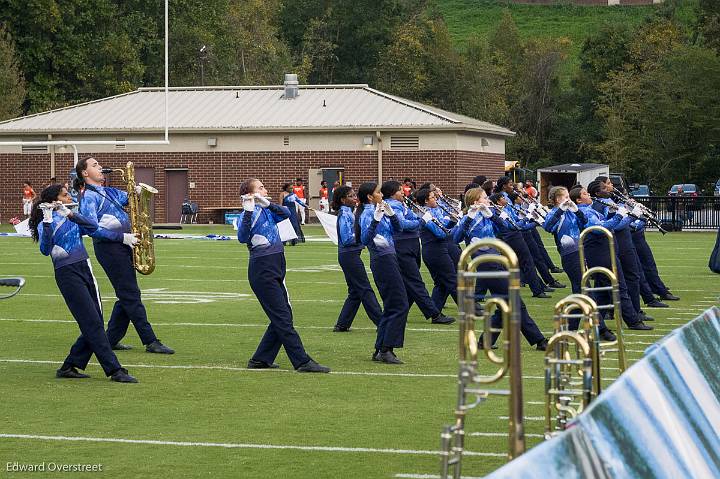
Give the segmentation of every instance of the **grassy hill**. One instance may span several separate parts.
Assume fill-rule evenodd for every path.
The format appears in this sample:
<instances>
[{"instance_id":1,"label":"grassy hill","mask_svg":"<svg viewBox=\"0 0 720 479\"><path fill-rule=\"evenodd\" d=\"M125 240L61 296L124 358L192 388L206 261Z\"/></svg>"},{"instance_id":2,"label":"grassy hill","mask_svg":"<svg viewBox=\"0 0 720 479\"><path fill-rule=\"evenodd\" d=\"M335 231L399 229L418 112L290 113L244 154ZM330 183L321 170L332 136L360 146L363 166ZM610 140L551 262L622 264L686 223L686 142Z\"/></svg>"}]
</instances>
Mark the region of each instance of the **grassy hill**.
<instances>
[{"instance_id":1,"label":"grassy hill","mask_svg":"<svg viewBox=\"0 0 720 479\"><path fill-rule=\"evenodd\" d=\"M523 37L567 37L572 43L569 60L564 67L563 76L568 77L578 65L578 56L583 42L587 35L597 31L604 23L622 23L637 25L654 12L660 6L617 6L609 7L562 5L546 6L513 4L503 0L436 0L436 4L446 21L453 39L461 49L469 37L474 34L485 37L494 29L500 20L504 9L509 9L520 32ZM697 0L685 0L678 14L687 23L692 21Z\"/></svg>"}]
</instances>

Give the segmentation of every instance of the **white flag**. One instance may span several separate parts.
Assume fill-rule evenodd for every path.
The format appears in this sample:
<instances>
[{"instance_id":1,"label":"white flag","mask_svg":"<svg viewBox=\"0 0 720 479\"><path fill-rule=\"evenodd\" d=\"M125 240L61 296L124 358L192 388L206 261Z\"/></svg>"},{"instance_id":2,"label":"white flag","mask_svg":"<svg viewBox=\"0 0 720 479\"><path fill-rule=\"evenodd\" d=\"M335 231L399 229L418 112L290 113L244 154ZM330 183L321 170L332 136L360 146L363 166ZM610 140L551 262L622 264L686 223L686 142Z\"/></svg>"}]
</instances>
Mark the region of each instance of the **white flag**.
<instances>
[{"instance_id":1,"label":"white flag","mask_svg":"<svg viewBox=\"0 0 720 479\"><path fill-rule=\"evenodd\" d=\"M336 225L337 223L337 217L334 215L315 210L315 213L320 221L325 231L326 235L330 238L332 242L336 245L338 244L337 229Z\"/></svg>"},{"instance_id":2,"label":"white flag","mask_svg":"<svg viewBox=\"0 0 720 479\"><path fill-rule=\"evenodd\" d=\"M31 236L31 232L29 228L29 218L15 225L14 227L17 233L21 235L30 237Z\"/></svg>"}]
</instances>

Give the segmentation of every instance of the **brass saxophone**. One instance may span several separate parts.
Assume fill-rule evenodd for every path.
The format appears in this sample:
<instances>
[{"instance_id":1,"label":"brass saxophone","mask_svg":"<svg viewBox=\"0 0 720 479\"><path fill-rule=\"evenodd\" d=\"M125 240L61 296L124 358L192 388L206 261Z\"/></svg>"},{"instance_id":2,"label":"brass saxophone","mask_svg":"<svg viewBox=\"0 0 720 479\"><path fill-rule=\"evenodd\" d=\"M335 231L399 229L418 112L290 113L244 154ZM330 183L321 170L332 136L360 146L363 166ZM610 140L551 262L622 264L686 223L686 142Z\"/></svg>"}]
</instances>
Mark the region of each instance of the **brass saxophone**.
<instances>
[{"instance_id":1,"label":"brass saxophone","mask_svg":"<svg viewBox=\"0 0 720 479\"><path fill-rule=\"evenodd\" d=\"M149 213L150 201L153 195L158 193L158 189L143 183L137 183L141 188L140 195L136 191L136 187L133 162L127 162L125 170L121 169L112 170L120 172L127 189L128 197L128 213L131 224L131 232L136 235L139 241L133 248L133 263L136 270L143 275L149 275L154 271L155 267L154 238L152 228L152 220Z\"/></svg>"}]
</instances>

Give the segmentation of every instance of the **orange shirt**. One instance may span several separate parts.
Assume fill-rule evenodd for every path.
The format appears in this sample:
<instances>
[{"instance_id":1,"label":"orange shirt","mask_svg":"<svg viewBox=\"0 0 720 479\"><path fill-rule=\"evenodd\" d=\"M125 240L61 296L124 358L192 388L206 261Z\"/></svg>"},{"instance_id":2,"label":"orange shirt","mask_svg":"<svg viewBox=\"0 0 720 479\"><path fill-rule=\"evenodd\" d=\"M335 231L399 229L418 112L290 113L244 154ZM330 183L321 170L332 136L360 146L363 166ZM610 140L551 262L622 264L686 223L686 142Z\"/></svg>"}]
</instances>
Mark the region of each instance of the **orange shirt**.
<instances>
[{"instance_id":1,"label":"orange shirt","mask_svg":"<svg viewBox=\"0 0 720 479\"><path fill-rule=\"evenodd\" d=\"M319 192L321 200L322 199L328 199L328 188L324 187L325 188L320 188Z\"/></svg>"},{"instance_id":2,"label":"orange shirt","mask_svg":"<svg viewBox=\"0 0 720 479\"><path fill-rule=\"evenodd\" d=\"M304 187L302 186L293 186L292 189L294 193L297 197L301 199L305 199L304 192Z\"/></svg>"},{"instance_id":3,"label":"orange shirt","mask_svg":"<svg viewBox=\"0 0 720 479\"><path fill-rule=\"evenodd\" d=\"M526 192L530 197L535 198L536 198L538 193L535 187L531 186L527 186L525 189Z\"/></svg>"},{"instance_id":4,"label":"orange shirt","mask_svg":"<svg viewBox=\"0 0 720 479\"><path fill-rule=\"evenodd\" d=\"M23 199L27 199L28 200L32 199L35 195L35 193L32 187L24 187L23 190Z\"/></svg>"},{"instance_id":5,"label":"orange shirt","mask_svg":"<svg viewBox=\"0 0 720 479\"><path fill-rule=\"evenodd\" d=\"M406 197L407 197L410 195L412 188L411 186L402 185L403 192Z\"/></svg>"}]
</instances>

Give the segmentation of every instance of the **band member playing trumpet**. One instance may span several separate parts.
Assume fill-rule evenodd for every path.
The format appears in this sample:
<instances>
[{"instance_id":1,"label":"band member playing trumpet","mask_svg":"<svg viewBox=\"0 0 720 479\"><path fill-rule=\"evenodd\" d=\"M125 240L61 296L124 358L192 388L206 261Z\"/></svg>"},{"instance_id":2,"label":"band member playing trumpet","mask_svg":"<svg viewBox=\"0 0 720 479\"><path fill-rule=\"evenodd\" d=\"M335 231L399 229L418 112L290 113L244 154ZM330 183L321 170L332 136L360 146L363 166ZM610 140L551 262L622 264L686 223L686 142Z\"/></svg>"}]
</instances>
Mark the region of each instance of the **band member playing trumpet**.
<instances>
[{"instance_id":1,"label":"band member playing trumpet","mask_svg":"<svg viewBox=\"0 0 720 479\"><path fill-rule=\"evenodd\" d=\"M97 225L67 208L72 201L66 188L59 184L54 184L44 189L33 207L29 224L33 240L39 243L42 254L51 257L54 266L56 283L68 307L79 326L81 334L72 347L62 366L56 372L57 378L89 378L86 374L80 373L78 369L85 370L93 353L95 354L106 375L116 382L131 383L138 382L120 364L112 349L105 332L99 293L92 271L88 255L83 244L80 229L81 225L86 231L93 231Z\"/></svg>"},{"instance_id":2,"label":"band member playing trumpet","mask_svg":"<svg viewBox=\"0 0 720 479\"><path fill-rule=\"evenodd\" d=\"M357 207L357 196L350 186L340 186L334 191L332 206L333 210L337 211L338 261L343 271L348 289L348 293L333 331L338 332L348 332L361 303L370 319L377 327L382 317L382 310L371 287L361 255L364 246L355 232L355 218L352 210Z\"/></svg>"},{"instance_id":3,"label":"band member playing trumpet","mask_svg":"<svg viewBox=\"0 0 720 479\"><path fill-rule=\"evenodd\" d=\"M370 254L370 265L374 280L383 302L383 312L377 327L377 335L372 360L390 364L403 364L394 352L396 348L402 348L404 344L404 335L409 306L406 290L404 286L395 248L394 233L401 229L396 213L382 198L380 187L374 183L364 183L358 189L358 199L360 204L355 213L355 234L368 249Z\"/></svg>"},{"instance_id":4,"label":"band member playing trumpet","mask_svg":"<svg viewBox=\"0 0 720 479\"><path fill-rule=\"evenodd\" d=\"M285 286L286 263L284 253L284 248L277 225L281 221L288 218L290 214L287 208L271 203L267 197L267 190L259 179L252 178L243 182L239 188L244 211L238 228L237 238L240 243L245 243L249 251L248 280L253 291L270 321L269 325L255 352L248 363L248 368L255 369L278 368L274 363L281 346L285 348L286 353L296 371L310 373L329 373L330 369L315 362L306 352L299 335L293 324L293 315L287 290Z\"/></svg>"},{"instance_id":5,"label":"band member playing trumpet","mask_svg":"<svg viewBox=\"0 0 720 479\"><path fill-rule=\"evenodd\" d=\"M455 229L452 239L457 243L464 241L469 246L476 238L494 238L499 230L505 227L504 222L492 208L485 192L479 188L467 190L465 197L467 212ZM530 316L524 302L520 299L521 313L521 331L526 340L538 350L545 351L548 342L536 324ZM489 291L492 296L502 297L507 300L508 294L508 280L496 278L490 279L479 277L476 283L476 295L483 297ZM502 270L502 266L497 263L490 263L478 266L478 271L493 271ZM502 320L499 310L496 310L491 323L492 328L502 328ZM479 254L493 254L495 250L487 250ZM499 334L495 333L492 339L493 344ZM483 346L482 337L479 342L479 347Z\"/></svg>"},{"instance_id":6,"label":"band member playing trumpet","mask_svg":"<svg viewBox=\"0 0 720 479\"><path fill-rule=\"evenodd\" d=\"M421 263L421 254L419 236L419 232L425 221L431 221L431 216L425 219L418 217L403 204L405 196L401 184L396 181L386 181L381 188L383 198L396 214L400 225L400 231L393 231L396 253L407 295L410 304L415 303L426 318L431 320L432 324L450 324L454 322L454 318L446 316L439 310L429 295L419 270Z\"/></svg>"},{"instance_id":7,"label":"band member playing trumpet","mask_svg":"<svg viewBox=\"0 0 720 479\"><path fill-rule=\"evenodd\" d=\"M132 349L120 343L131 321L148 353L173 354L174 350L161 343L147 319L147 313L142 301L132 257L132 249L139 240L131 231L130 219L125 210L128 204L128 193L119 189L103 186L104 176L101 165L94 158L90 157L79 161L76 167L77 176L74 187L76 191L83 191L79 198L79 212L93 224L93 228L83 232L92 237L96 257L110 280L118 299L115 303L108 323L107 334L113 349L120 350Z\"/></svg>"}]
</instances>

